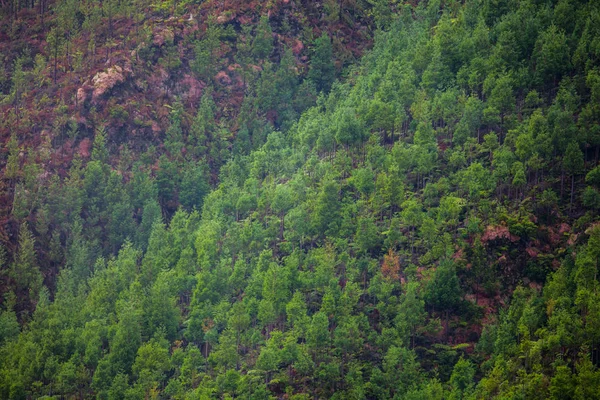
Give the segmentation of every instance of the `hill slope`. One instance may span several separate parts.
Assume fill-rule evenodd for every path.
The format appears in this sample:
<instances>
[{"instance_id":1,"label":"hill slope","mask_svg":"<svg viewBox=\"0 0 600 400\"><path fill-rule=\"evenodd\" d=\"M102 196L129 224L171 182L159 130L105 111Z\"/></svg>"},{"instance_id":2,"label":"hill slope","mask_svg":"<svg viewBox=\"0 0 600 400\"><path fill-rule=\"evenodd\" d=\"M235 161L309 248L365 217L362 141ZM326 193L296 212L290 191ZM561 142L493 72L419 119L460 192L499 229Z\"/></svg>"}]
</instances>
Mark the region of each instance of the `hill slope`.
<instances>
[{"instance_id":1,"label":"hill slope","mask_svg":"<svg viewBox=\"0 0 600 400\"><path fill-rule=\"evenodd\" d=\"M186 121L186 101L182 93L166 115L166 132L154 151L122 146L117 156L115 132L97 129L85 163L75 157L63 179L57 173L38 184L41 166L31 159L19 170L19 143L10 140L5 175L15 194L11 217L22 222L15 256L7 263L5 308L2 313L0 391L5 398L48 396L115 398L355 398L359 399L526 398L594 398L598 396L598 275L600 184L598 161L598 6L595 1L562 1L550 4L525 1L448 3L433 2L382 9L373 1L372 18L385 29L376 33L373 47L357 65L348 69L343 83L320 79L332 68L328 37L318 38L306 80L323 94L297 109L279 109L302 91L287 92L293 49L274 68L265 60L257 66L263 79L251 91L257 104L242 102L235 122L219 120L219 96L200 95L197 116ZM49 294L37 265L47 259L60 271L56 291ZM195 53L214 57L211 35L228 35L209 26ZM219 74L212 83L228 85L235 69ZM249 56L271 54L255 39ZM343 4L333 23L352 17ZM196 58L193 74L203 74L208 67ZM106 75L128 73L126 65ZM268 31L262 18L256 32ZM44 146L30 153L43 158Z\"/></svg>"},{"instance_id":2,"label":"hill slope","mask_svg":"<svg viewBox=\"0 0 600 400\"><path fill-rule=\"evenodd\" d=\"M300 112L314 104L319 90L327 90L337 75L370 45L372 20L369 9L357 4L343 13L310 3L285 1L262 4L258 2L87 2L61 1L54 3L41 0L36 3L15 3L15 8L5 8L0 31L0 107L3 117L0 132L4 150L1 158L3 185L0 194L0 239L13 259L20 225L26 220L37 239L36 246L46 284L53 290L58 267L64 264L64 256L54 260L47 254L52 237L64 247L71 229L56 209L47 209L47 189L57 185L60 192L70 169L91 159L93 142L97 132L104 136L108 162L125 184L132 181L136 172L154 178L166 173L172 187L159 187L158 199L164 216L170 219L180 203L190 210L196 198L179 198L182 176L188 176L196 184L207 187L217 182L220 167L233 154L244 154L262 145L269 130L287 128ZM104 255L114 254L122 243L107 244L106 216L93 223L103 232L98 239ZM141 223L143 199L130 210L136 223ZM311 68L312 57L319 58L319 65Z\"/></svg>"}]
</instances>

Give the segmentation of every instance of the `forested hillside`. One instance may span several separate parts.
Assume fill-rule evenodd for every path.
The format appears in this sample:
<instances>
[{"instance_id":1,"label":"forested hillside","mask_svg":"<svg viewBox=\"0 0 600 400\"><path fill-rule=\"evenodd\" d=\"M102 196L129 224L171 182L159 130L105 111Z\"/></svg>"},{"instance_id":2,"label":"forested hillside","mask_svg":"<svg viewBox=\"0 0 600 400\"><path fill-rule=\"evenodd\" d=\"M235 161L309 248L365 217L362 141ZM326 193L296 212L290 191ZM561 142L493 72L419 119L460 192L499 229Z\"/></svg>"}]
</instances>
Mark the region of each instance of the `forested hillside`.
<instances>
[{"instance_id":1,"label":"forested hillside","mask_svg":"<svg viewBox=\"0 0 600 400\"><path fill-rule=\"evenodd\" d=\"M489 0L400 2L391 0L234 2L85 2L39 0L4 4L0 41L1 132L5 140L0 205L2 252L0 335L0 398L197 399L600 399L600 303L598 265L600 254L600 4L594 0Z\"/></svg>"}]
</instances>

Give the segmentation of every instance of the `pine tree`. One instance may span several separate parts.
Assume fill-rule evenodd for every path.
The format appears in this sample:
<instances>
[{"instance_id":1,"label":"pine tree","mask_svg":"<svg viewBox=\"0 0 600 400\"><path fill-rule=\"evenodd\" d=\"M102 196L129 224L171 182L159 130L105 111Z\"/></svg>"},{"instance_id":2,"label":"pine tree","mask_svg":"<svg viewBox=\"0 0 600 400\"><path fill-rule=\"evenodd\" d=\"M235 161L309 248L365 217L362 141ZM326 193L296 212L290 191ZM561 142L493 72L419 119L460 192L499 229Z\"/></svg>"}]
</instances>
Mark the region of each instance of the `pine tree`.
<instances>
[{"instance_id":1,"label":"pine tree","mask_svg":"<svg viewBox=\"0 0 600 400\"><path fill-rule=\"evenodd\" d=\"M311 61L311 67L309 71L308 78L314 82L318 91L328 92L332 84L335 77L335 67L333 61L333 50L331 40L327 34L328 33L323 33L320 37L315 40L313 54Z\"/></svg>"},{"instance_id":2,"label":"pine tree","mask_svg":"<svg viewBox=\"0 0 600 400\"><path fill-rule=\"evenodd\" d=\"M20 153L18 141L16 135L12 134L6 146L8 157L6 165L4 174L5 178L11 180L15 180L18 176L20 171L19 158L19 153Z\"/></svg>"},{"instance_id":3,"label":"pine tree","mask_svg":"<svg viewBox=\"0 0 600 400\"><path fill-rule=\"evenodd\" d=\"M104 127L99 127L96 131L93 144L91 157L92 161L97 161L101 163L106 166L109 160L109 155L108 151L106 147L106 131Z\"/></svg>"},{"instance_id":4,"label":"pine tree","mask_svg":"<svg viewBox=\"0 0 600 400\"><path fill-rule=\"evenodd\" d=\"M12 100L17 117L20 118L20 113L19 109L21 105L21 99L26 88L25 89L26 78L27 76L23 68L24 59L19 56L14 63L13 71L11 81L11 94Z\"/></svg>"},{"instance_id":5,"label":"pine tree","mask_svg":"<svg viewBox=\"0 0 600 400\"><path fill-rule=\"evenodd\" d=\"M259 62L268 58L272 52L273 48L273 34L269 22L269 17L266 15L262 15L260 19L256 29L255 35L252 44L251 52L255 59L255 60Z\"/></svg>"},{"instance_id":6,"label":"pine tree","mask_svg":"<svg viewBox=\"0 0 600 400\"><path fill-rule=\"evenodd\" d=\"M426 314L424 307L425 302L418 296L418 283L414 282L409 282L406 286L406 290L401 299L401 301L397 316L395 320L396 326L400 332L401 337L405 340L404 342L407 346L410 341L410 347L414 348L416 335L418 327L424 323Z\"/></svg>"},{"instance_id":7,"label":"pine tree","mask_svg":"<svg viewBox=\"0 0 600 400\"><path fill-rule=\"evenodd\" d=\"M571 186L570 207L571 212L572 210L574 197L575 185L575 177L583 171L584 167L584 156L576 142L572 141L568 146L564 156L563 161L564 168L571 176Z\"/></svg>"},{"instance_id":8,"label":"pine tree","mask_svg":"<svg viewBox=\"0 0 600 400\"><path fill-rule=\"evenodd\" d=\"M19 235L19 244L15 259L10 270L10 276L13 282L15 291L17 295L22 301L26 298L33 303L37 301L39 293L42 287L43 278L38 266L34 238L28 227L26 221L20 226Z\"/></svg>"}]
</instances>

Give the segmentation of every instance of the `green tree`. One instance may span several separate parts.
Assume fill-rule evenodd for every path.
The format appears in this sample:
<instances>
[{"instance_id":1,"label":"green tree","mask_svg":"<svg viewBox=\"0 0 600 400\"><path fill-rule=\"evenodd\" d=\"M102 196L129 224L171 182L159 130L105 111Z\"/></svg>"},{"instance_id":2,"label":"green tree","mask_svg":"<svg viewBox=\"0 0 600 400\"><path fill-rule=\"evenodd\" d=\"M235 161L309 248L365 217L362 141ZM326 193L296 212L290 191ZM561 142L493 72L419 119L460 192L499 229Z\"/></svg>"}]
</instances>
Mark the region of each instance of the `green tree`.
<instances>
[{"instance_id":1,"label":"green tree","mask_svg":"<svg viewBox=\"0 0 600 400\"><path fill-rule=\"evenodd\" d=\"M176 100L170 108L169 120L170 124L165 133L164 145L173 159L177 159L181 156L181 151L184 145L183 140L182 120L184 112L183 105L179 100Z\"/></svg>"},{"instance_id":2,"label":"green tree","mask_svg":"<svg viewBox=\"0 0 600 400\"><path fill-rule=\"evenodd\" d=\"M453 262L448 260L442 260L436 269L432 279L428 285L424 297L426 302L435 309L448 312L456 310L461 300L461 292L455 266Z\"/></svg>"},{"instance_id":3,"label":"green tree","mask_svg":"<svg viewBox=\"0 0 600 400\"><path fill-rule=\"evenodd\" d=\"M367 216L360 216L357 220L357 228L355 236L355 245L358 252L362 254L374 251L379 246L381 242L377 226L373 217Z\"/></svg>"},{"instance_id":4,"label":"green tree","mask_svg":"<svg viewBox=\"0 0 600 400\"><path fill-rule=\"evenodd\" d=\"M92 153L91 157L92 161L100 162L103 166L107 166L109 161L109 155L108 151L106 147L106 131L104 127L99 127L95 133L94 140L92 148Z\"/></svg>"},{"instance_id":5,"label":"green tree","mask_svg":"<svg viewBox=\"0 0 600 400\"><path fill-rule=\"evenodd\" d=\"M441 53L441 49L436 45L433 50L433 54L429 63L422 75L422 86L429 91L427 93L432 93L438 90L444 90L450 85L453 79L453 76L449 68L443 60Z\"/></svg>"},{"instance_id":6,"label":"green tree","mask_svg":"<svg viewBox=\"0 0 600 400\"><path fill-rule=\"evenodd\" d=\"M362 142L366 137L367 133L360 120L356 116L355 110L351 108L342 108L334 115L335 131L335 138L338 143L347 146L355 145Z\"/></svg>"},{"instance_id":7,"label":"green tree","mask_svg":"<svg viewBox=\"0 0 600 400\"><path fill-rule=\"evenodd\" d=\"M315 203L312 222L315 229L318 234L324 236L327 231L335 232L340 217L339 210L339 201L338 196L339 186L333 181L329 180L324 183Z\"/></svg>"},{"instance_id":8,"label":"green tree","mask_svg":"<svg viewBox=\"0 0 600 400\"><path fill-rule=\"evenodd\" d=\"M194 50L195 57L190 64L191 69L202 79L206 82L210 82L216 71L215 55L221 44L221 38L223 34L222 27L217 24L214 18L209 18L207 22L208 24L207 28L203 37L195 43Z\"/></svg>"},{"instance_id":9,"label":"green tree","mask_svg":"<svg viewBox=\"0 0 600 400\"><path fill-rule=\"evenodd\" d=\"M114 336L110 343L110 351L109 356L110 370L116 372L121 371L127 374L131 373L131 368L135 360L138 349L141 343L141 329L138 312L132 306L128 306L121 311Z\"/></svg>"},{"instance_id":10,"label":"green tree","mask_svg":"<svg viewBox=\"0 0 600 400\"><path fill-rule=\"evenodd\" d=\"M409 282L406 286L405 291L400 300L400 305L398 309L398 313L395 319L395 323L401 337L404 338L404 343L408 345L409 340L411 348L414 348L416 335L418 329L425 321L426 314L424 307L425 302L418 295L418 290L419 286L417 282Z\"/></svg>"},{"instance_id":11,"label":"green tree","mask_svg":"<svg viewBox=\"0 0 600 400\"><path fill-rule=\"evenodd\" d=\"M515 162L513 165L514 174L512 184L515 188L517 193L516 197L519 198L519 190L525 187L527 183L526 175L524 165L520 162Z\"/></svg>"},{"instance_id":12,"label":"green tree","mask_svg":"<svg viewBox=\"0 0 600 400\"><path fill-rule=\"evenodd\" d=\"M575 177L583 171L584 167L584 156L576 142L571 142L568 146L563 159L563 166L566 171L571 175L571 187L570 208L572 211L574 197L575 187Z\"/></svg>"},{"instance_id":13,"label":"green tree","mask_svg":"<svg viewBox=\"0 0 600 400\"><path fill-rule=\"evenodd\" d=\"M452 391L449 398L459 400L468 397L474 385L475 369L471 362L461 357L454 367L450 378L450 382L452 386Z\"/></svg>"},{"instance_id":14,"label":"green tree","mask_svg":"<svg viewBox=\"0 0 600 400\"><path fill-rule=\"evenodd\" d=\"M251 52L257 62L258 61L263 60L270 56L273 50L273 35L271 27L269 21L269 17L266 15L262 15L258 23L252 44Z\"/></svg>"},{"instance_id":15,"label":"green tree","mask_svg":"<svg viewBox=\"0 0 600 400\"><path fill-rule=\"evenodd\" d=\"M212 95L212 91L210 87L207 87L203 92L196 115L190 127L190 135L191 141L194 146L197 156L204 156L208 154L208 148L217 128L215 120L215 113L216 107Z\"/></svg>"},{"instance_id":16,"label":"green tree","mask_svg":"<svg viewBox=\"0 0 600 400\"><path fill-rule=\"evenodd\" d=\"M576 363L577 375L577 381L574 398L578 400L589 399L598 399L600 396L595 389L600 385L600 373L592 363L588 355L586 354L580 354L581 359Z\"/></svg>"},{"instance_id":17,"label":"green tree","mask_svg":"<svg viewBox=\"0 0 600 400\"><path fill-rule=\"evenodd\" d=\"M313 359L318 363L329 344L330 339L329 326L329 321L327 315L320 311L313 315L312 320L307 332L307 343L313 355Z\"/></svg>"},{"instance_id":18,"label":"green tree","mask_svg":"<svg viewBox=\"0 0 600 400\"><path fill-rule=\"evenodd\" d=\"M573 378L572 374L569 368L565 365L557 366L555 373L550 382L549 390L551 399L570 399L574 398L575 386L575 382Z\"/></svg>"},{"instance_id":19,"label":"green tree","mask_svg":"<svg viewBox=\"0 0 600 400\"><path fill-rule=\"evenodd\" d=\"M487 107L484 111L484 118L489 123L499 122L501 127L503 126L507 115L511 113L514 109L515 100L514 97L514 86L513 79L508 75L504 75L495 80L493 87L490 91L487 103ZM502 135L500 133L500 143L504 142L503 141ZM499 117L499 121L495 119Z\"/></svg>"},{"instance_id":20,"label":"green tree","mask_svg":"<svg viewBox=\"0 0 600 400\"><path fill-rule=\"evenodd\" d=\"M118 373L114 379L107 393L108 399L111 400L117 400L125 398L128 391L130 387L128 383L128 375L122 373Z\"/></svg>"},{"instance_id":21,"label":"green tree","mask_svg":"<svg viewBox=\"0 0 600 400\"><path fill-rule=\"evenodd\" d=\"M307 315L307 306L305 301L301 292L295 291L291 299L286 306L286 312L287 320L291 327L296 330L299 336L304 336L309 323L310 319Z\"/></svg>"},{"instance_id":22,"label":"green tree","mask_svg":"<svg viewBox=\"0 0 600 400\"><path fill-rule=\"evenodd\" d=\"M16 114L18 118L20 115L21 99L26 89L26 80L27 75L23 69L23 65L24 61L22 57L20 57L15 60L11 80L11 93L10 93Z\"/></svg>"},{"instance_id":23,"label":"green tree","mask_svg":"<svg viewBox=\"0 0 600 400\"><path fill-rule=\"evenodd\" d=\"M272 204L273 211L277 213L280 219L280 225L279 236L280 240L284 240L284 229L285 215L290 209L294 205L293 190L287 185L281 184L276 186Z\"/></svg>"},{"instance_id":24,"label":"green tree","mask_svg":"<svg viewBox=\"0 0 600 400\"><path fill-rule=\"evenodd\" d=\"M387 352L383 360L383 375L386 388L391 397L404 395L412 389L417 388L421 380L420 367L414 352L404 347L391 346Z\"/></svg>"},{"instance_id":25,"label":"green tree","mask_svg":"<svg viewBox=\"0 0 600 400\"><path fill-rule=\"evenodd\" d=\"M147 322L146 332L148 337L162 332L167 340L174 340L178 336L180 317L180 310L177 305L176 288L176 279L173 271L165 271L160 273L150 290L148 300L144 308L145 315Z\"/></svg>"},{"instance_id":26,"label":"green tree","mask_svg":"<svg viewBox=\"0 0 600 400\"><path fill-rule=\"evenodd\" d=\"M35 240L25 221L20 227L19 232L19 237L18 248L15 259L10 268L10 276L14 286L15 294L21 299L28 299L33 303L37 302L38 296L42 287L43 278L38 266L35 245Z\"/></svg>"},{"instance_id":27,"label":"green tree","mask_svg":"<svg viewBox=\"0 0 600 400\"><path fill-rule=\"evenodd\" d=\"M132 369L133 374L137 379L134 387L144 393L144 397L149 397L153 391L161 385L166 377L166 373L171 369L171 365L169 353L168 342L164 339L153 338L148 342L141 345L138 350Z\"/></svg>"},{"instance_id":28,"label":"green tree","mask_svg":"<svg viewBox=\"0 0 600 400\"><path fill-rule=\"evenodd\" d=\"M50 48L50 52L49 52L52 56L54 61L53 66L53 81L55 85L57 81L58 60L59 52L61 45L61 34L59 31L60 27L53 27L48 33L46 38L46 42L47 42Z\"/></svg>"},{"instance_id":29,"label":"green tree","mask_svg":"<svg viewBox=\"0 0 600 400\"><path fill-rule=\"evenodd\" d=\"M555 25L551 25L546 32L543 32L538 39L535 48L536 74L538 82L542 83L550 81L554 87L564 72L568 70L570 66L570 52L567 38L564 32L556 27Z\"/></svg>"},{"instance_id":30,"label":"green tree","mask_svg":"<svg viewBox=\"0 0 600 400\"><path fill-rule=\"evenodd\" d=\"M310 68L307 78L313 81L318 91L328 92L330 89L335 77L335 68L333 60L333 50L331 40L327 33L323 33L320 37L315 40L313 52L311 59Z\"/></svg>"},{"instance_id":31,"label":"green tree","mask_svg":"<svg viewBox=\"0 0 600 400\"><path fill-rule=\"evenodd\" d=\"M19 144L16 135L12 134L6 145L6 150L8 154L8 158L6 164L5 171L4 175L6 179L15 180L19 175L20 170L19 159Z\"/></svg>"},{"instance_id":32,"label":"green tree","mask_svg":"<svg viewBox=\"0 0 600 400\"><path fill-rule=\"evenodd\" d=\"M6 341L10 340L10 341L14 340L18 337L20 330L20 326L17 320L16 313L12 310L7 310L0 311L0 344L4 344Z\"/></svg>"},{"instance_id":33,"label":"green tree","mask_svg":"<svg viewBox=\"0 0 600 400\"><path fill-rule=\"evenodd\" d=\"M209 191L210 187L209 186L203 170L200 166L189 163L184 169L179 192L179 200L182 206L183 206L190 211L193 209L201 210L204 198Z\"/></svg>"},{"instance_id":34,"label":"green tree","mask_svg":"<svg viewBox=\"0 0 600 400\"><path fill-rule=\"evenodd\" d=\"M338 353L341 353L342 360L341 363L341 374L343 378L346 373L349 358L354 356L362 347L364 341L360 327L356 317L346 317L335 330L334 333L333 343Z\"/></svg>"},{"instance_id":35,"label":"green tree","mask_svg":"<svg viewBox=\"0 0 600 400\"><path fill-rule=\"evenodd\" d=\"M143 208L141 221L136 231L135 240L137 247L145 251L148 247L148 243L154 224L162 222L162 213L160 206L156 200L150 198L145 203Z\"/></svg>"}]
</instances>

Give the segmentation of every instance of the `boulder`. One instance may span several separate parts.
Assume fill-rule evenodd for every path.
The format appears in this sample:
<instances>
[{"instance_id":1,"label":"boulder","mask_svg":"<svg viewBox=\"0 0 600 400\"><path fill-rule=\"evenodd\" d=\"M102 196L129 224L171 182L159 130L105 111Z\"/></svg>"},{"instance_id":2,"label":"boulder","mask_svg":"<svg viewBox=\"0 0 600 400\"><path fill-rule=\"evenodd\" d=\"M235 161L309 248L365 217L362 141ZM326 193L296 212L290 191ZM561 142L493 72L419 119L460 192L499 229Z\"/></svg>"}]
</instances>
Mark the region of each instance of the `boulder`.
<instances>
[{"instance_id":1,"label":"boulder","mask_svg":"<svg viewBox=\"0 0 600 400\"><path fill-rule=\"evenodd\" d=\"M95 103L106 93L118 84L124 82L125 78L122 67L115 65L110 67L105 71L99 72L92 78L93 89L92 96L92 102Z\"/></svg>"}]
</instances>

